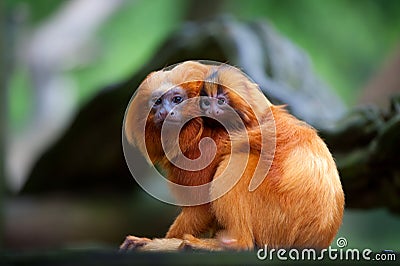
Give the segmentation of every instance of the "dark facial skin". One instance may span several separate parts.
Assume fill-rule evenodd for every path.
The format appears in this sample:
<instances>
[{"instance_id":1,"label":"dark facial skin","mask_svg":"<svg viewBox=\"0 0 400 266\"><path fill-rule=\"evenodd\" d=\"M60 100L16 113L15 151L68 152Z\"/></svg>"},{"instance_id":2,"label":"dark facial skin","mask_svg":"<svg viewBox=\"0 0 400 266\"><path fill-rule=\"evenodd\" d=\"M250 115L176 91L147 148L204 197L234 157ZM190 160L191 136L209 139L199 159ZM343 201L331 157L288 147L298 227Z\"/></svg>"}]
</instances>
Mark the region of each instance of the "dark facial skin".
<instances>
[{"instance_id":1,"label":"dark facial skin","mask_svg":"<svg viewBox=\"0 0 400 266\"><path fill-rule=\"evenodd\" d=\"M200 100L200 107L206 115L212 116L216 118L224 116L228 107L229 109L229 99L226 94L223 90L220 85L215 84L211 83L206 83L204 89L200 92L200 96L202 96Z\"/></svg>"},{"instance_id":2,"label":"dark facial skin","mask_svg":"<svg viewBox=\"0 0 400 266\"><path fill-rule=\"evenodd\" d=\"M228 101L225 95L217 95L214 97L210 97L202 99L200 104L201 109L208 115L217 117L219 116L223 116L225 112L225 109L228 104Z\"/></svg>"},{"instance_id":3,"label":"dark facial skin","mask_svg":"<svg viewBox=\"0 0 400 266\"><path fill-rule=\"evenodd\" d=\"M241 114L235 108L232 104L231 100L229 96L228 89L219 84L211 82L206 82L203 88L200 92L201 99L200 100L200 108L205 116L203 119L206 125L217 128L222 126L223 123L227 128L239 129L243 127L243 121L239 118Z\"/></svg>"},{"instance_id":4,"label":"dark facial skin","mask_svg":"<svg viewBox=\"0 0 400 266\"><path fill-rule=\"evenodd\" d=\"M171 89L164 93L158 92L154 92L150 101L151 108L154 113L154 124L161 124L166 118L169 113L169 121L174 122L174 121L178 122L181 121L182 116L178 109L175 107L187 99L187 95L183 89L179 87L176 87Z\"/></svg>"}]
</instances>

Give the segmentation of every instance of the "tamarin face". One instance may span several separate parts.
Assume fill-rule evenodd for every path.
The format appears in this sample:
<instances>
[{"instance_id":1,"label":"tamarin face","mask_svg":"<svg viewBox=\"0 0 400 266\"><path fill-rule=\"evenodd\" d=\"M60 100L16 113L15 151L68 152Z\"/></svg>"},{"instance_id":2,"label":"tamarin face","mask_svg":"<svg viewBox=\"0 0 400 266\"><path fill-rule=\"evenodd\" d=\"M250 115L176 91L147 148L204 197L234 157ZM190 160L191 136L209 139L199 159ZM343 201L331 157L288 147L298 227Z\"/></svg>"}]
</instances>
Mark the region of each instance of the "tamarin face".
<instances>
[{"instance_id":1,"label":"tamarin face","mask_svg":"<svg viewBox=\"0 0 400 266\"><path fill-rule=\"evenodd\" d=\"M178 123L183 121L185 117L193 115L193 113L199 113L198 106L194 106L193 101L183 104L187 99L197 97L202 83L209 68L208 66L195 62L188 61L174 67L170 70L165 70L157 72L162 74L153 76L156 82L152 82L152 76L150 76L150 81L147 82L152 89L150 96L149 105L151 112L150 121L154 122L155 125L160 126L168 116L168 122Z\"/></svg>"},{"instance_id":2,"label":"tamarin face","mask_svg":"<svg viewBox=\"0 0 400 266\"><path fill-rule=\"evenodd\" d=\"M235 105L231 97L234 94L229 89L220 84L212 83L206 81L200 93L200 109L204 115L203 119L206 126L218 128L223 125L227 130L232 129L242 129L245 125L243 118L241 116L241 112L235 109Z\"/></svg>"},{"instance_id":3,"label":"tamarin face","mask_svg":"<svg viewBox=\"0 0 400 266\"><path fill-rule=\"evenodd\" d=\"M234 100L242 98L230 88L226 86L226 77L227 68L215 70L207 77L200 91L200 108L204 116L204 121L206 125L215 127L221 124L221 123L228 127L227 129L238 129L243 128L245 120L241 111L242 107L248 108L242 103L238 104ZM221 77L221 73L225 75ZM241 108L237 108L239 105Z\"/></svg>"},{"instance_id":4,"label":"tamarin face","mask_svg":"<svg viewBox=\"0 0 400 266\"><path fill-rule=\"evenodd\" d=\"M259 124L259 120L267 114L269 104L256 84L252 83L242 72L235 68L224 65L223 66L213 67L208 72L204 83L200 91L201 100L199 105L205 117L204 122L213 126L219 125L214 120L220 121L230 129L241 129L244 127L249 128Z\"/></svg>"},{"instance_id":5,"label":"tamarin face","mask_svg":"<svg viewBox=\"0 0 400 266\"><path fill-rule=\"evenodd\" d=\"M230 104L228 94L227 96L226 89L222 89L222 85L214 83L209 82L205 82L203 87L200 93L201 98L200 101L200 107L202 111L206 114L210 116L216 117L216 118L224 116L228 109Z\"/></svg>"},{"instance_id":6,"label":"tamarin face","mask_svg":"<svg viewBox=\"0 0 400 266\"><path fill-rule=\"evenodd\" d=\"M157 125L161 125L168 115L169 115L168 121L173 122L180 122L182 118L181 112L180 112L179 108L174 108L180 104L188 98L186 92L182 88L178 86L179 87L174 87L166 91L161 89L153 92L150 99L149 104L153 114L153 122Z\"/></svg>"}]
</instances>

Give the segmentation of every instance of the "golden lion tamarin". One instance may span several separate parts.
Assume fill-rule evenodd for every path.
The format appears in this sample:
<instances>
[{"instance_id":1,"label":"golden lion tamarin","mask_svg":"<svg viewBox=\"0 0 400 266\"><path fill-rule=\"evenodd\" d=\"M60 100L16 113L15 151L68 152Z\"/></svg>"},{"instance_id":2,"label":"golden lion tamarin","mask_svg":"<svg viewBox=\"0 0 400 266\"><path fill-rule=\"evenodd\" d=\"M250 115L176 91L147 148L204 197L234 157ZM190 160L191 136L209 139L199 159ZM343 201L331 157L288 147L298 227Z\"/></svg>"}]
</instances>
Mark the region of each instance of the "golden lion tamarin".
<instances>
[{"instance_id":1,"label":"golden lion tamarin","mask_svg":"<svg viewBox=\"0 0 400 266\"><path fill-rule=\"evenodd\" d=\"M163 70L150 74L141 84L126 113L124 129L128 141L138 147L152 163L160 165L166 172L168 179L178 184L189 186L195 186L214 181L209 187L208 194L213 201L195 206L185 206L163 239L151 239L128 236L120 249L163 250L174 250L185 247L213 250L234 249L252 249L256 246L283 247L304 247L325 248L330 244L339 229L343 215L344 197L335 163L328 149L312 127L290 115L283 108L270 104L261 93L257 86L238 70L234 67L209 65L188 61L168 70ZM169 120L178 124L188 115L196 116L182 126L179 136L179 148L186 157L193 160L202 155L198 145L203 138L212 138L217 149L216 154L208 165L200 170L192 171L180 168L168 160L176 155L173 151L164 152L161 140L161 127ZM268 163L262 159L263 135L267 142L274 140L274 155L268 172L254 190L249 189L258 164ZM210 229L215 223L218 229L214 238L202 239L200 235ZM238 180L230 190L220 196L216 196L232 178ZM189 99L200 96L196 109L193 105L180 108ZM233 119L234 113L228 111L228 106L236 112L240 120ZM247 158L246 166L240 163L243 157ZM250 148L241 150L242 143ZM180 198L188 195L174 195Z\"/></svg>"}]
</instances>

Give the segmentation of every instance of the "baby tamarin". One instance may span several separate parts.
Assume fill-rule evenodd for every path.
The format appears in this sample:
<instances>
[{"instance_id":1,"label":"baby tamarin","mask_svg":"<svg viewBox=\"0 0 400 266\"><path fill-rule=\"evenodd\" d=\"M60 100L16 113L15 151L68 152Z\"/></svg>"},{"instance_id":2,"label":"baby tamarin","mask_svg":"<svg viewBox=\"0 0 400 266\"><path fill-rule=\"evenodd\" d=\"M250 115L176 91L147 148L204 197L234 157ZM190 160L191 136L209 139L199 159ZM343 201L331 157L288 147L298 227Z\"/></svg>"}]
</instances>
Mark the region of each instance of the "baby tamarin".
<instances>
[{"instance_id":1,"label":"baby tamarin","mask_svg":"<svg viewBox=\"0 0 400 266\"><path fill-rule=\"evenodd\" d=\"M128 237L122 245L123 249L135 248L160 250L177 248L184 246L214 250L228 249L252 249L256 246L283 247L306 247L325 248L331 243L341 223L344 203L344 196L334 161L326 146L311 127L288 114L283 108L272 105L261 95L257 85L251 82L235 68L210 66L194 62L186 62L171 70L155 72L143 82L128 109L125 121L125 132L129 141L136 144L153 163L157 163L166 170L169 179L176 183L191 186L213 182L208 189L212 202L196 206L184 207L166 235L166 239L151 240L146 238ZM200 95L199 106L202 114L186 123L179 136L179 145L184 155L191 159L195 159L200 155L198 145L202 137L210 137L216 142L217 154L206 168L196 171L183 170L168 162L162 148L159 129L165 120L167 111L178 122L183 116L191 112L191 108L174 108L186 100ZM269 143L274 138L275 152L271 167L255 190L249 191L255 169L259 163L265 163L260 156L263 145L262 136L267 136ZM219 115L224 121L225 103L233 108L241 119L243 127L237 120L229 125L235 130L232 136L216 120ZM208 239L195 238L210 227L214 222L218 223L220 229L215 238ZM235 178L239 178L236 184L226 193L219 197L215 197L224 187L226 183ZM140 117L143 107L151 98L154 104L150 107L149 116ZM240 144L249 141L250 151L240 148ZM248 160L244 168L240 162L245 155ZM239 144L227 150L232 140ZM162 96L154 97L158 91L163 91ZM192 110L197 114L200 110Z\"/></svg>"}]
</instances>

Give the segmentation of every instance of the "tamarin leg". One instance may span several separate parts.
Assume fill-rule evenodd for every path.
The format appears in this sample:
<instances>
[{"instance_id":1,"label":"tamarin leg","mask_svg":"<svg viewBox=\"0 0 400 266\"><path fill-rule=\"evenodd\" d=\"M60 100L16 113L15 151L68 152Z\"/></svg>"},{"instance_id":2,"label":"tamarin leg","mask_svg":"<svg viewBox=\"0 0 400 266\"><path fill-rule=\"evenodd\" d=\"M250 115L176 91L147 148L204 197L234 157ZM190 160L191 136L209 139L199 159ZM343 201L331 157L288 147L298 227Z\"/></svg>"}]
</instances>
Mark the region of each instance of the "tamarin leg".
<instances>
[{"instance_id":1,"label":"tamarin leg","mask_svg":"<svg viewBox=\"0 0 400 266\"><path fill-rule=\"evenodd\" d=\"M257 156L250 155L245 171L243 171L241 162L236 160L243 160L243 154L232 155L232 156L221 163L215 175L218 181L214 183L211 189L211 196L230 186L234 177L243 172L241 177L231 190L219 198L212 202L212 210L219 224L223 230L218 232L216 238L210 239L199 239L189 235L185 235L181 248L187 248L213 250L233 249L242 250L254 249L254 239L251 221L251 206L247 197L253 196L248 191L249 182L258 160ZM232 160L228 169L229 160Z\"/></svg>"},{"instance_id":2,"label":"tamarin leg","mask_svg":"<svg viewBox=\"0 0 400 266\"><path fill-rule=\"evenodd\" d=\"M211 194L215 193L226 187L225 183L230 181L237 175L243 173L232 189L212 203L212 209L219 223L224 230L218 233L217 237L225 247L235 249L254 249L254 238L252 224L252 209L251 200L255 200L252 193L248 191L249 183L253 175L254 170L258 162L258 156L250 154L246 165L246 169L234 169L242 167L241 162L246 155L242 154L233 154L231 157L221 163L215 175L218 180L211 190ZM231 159L229 169L226 168Z\"/></svg>"},{"instance_id":3,"label":"tamarin leg","mask_svg":"<svg viewBox=\"0 0 400 266\"><path fill-rule=\"evenodd\" d=\"M250 215L250 211L247 207L246 199L239 199L241 196L235 188L213 203L213 209L218 218L218 220L224 230L218 233L217 236L222 245L230 249L240 249L249 250L254 248L254 240L251 223Z\"/></svg>"},{"instance_id":4,"label":"tamarin leg","mask_svg":"<svg viewBox=\"0 0 400 266\"><path fill-rule=\"evenodd\" d=\"M247 215L249 211L242 208L238 202L231 204L234 201L231 201L235 195L229 193L214 202L213 206L219 222L224 229L224 230L217 232L216 238L200 239L186 233L183 237L183 243L180 245L180 249L199 249L215 251L231 249L242 250L249 250L254 248L254 241L250 221ZM238 192L232 191L233 194ZM230 207L226 207L228 203Z\"/></svg>"},{"instance_id":5,"label":"tamarin leg","mask_svg":"<svg viewBox=\"0 0 400 266\"><path fill-rule=\"evenodd\" d=\"M197 236L208 229L214 220L214 218L210 210L209 204L203 204L205 205L187 207L183 207L182 211L171 226L169 230L166 235L166 238L182 238L184 234L189 234Z\"/></svg>"}]
</instances>

